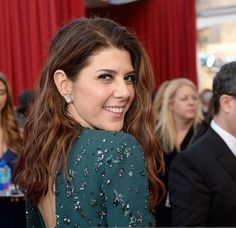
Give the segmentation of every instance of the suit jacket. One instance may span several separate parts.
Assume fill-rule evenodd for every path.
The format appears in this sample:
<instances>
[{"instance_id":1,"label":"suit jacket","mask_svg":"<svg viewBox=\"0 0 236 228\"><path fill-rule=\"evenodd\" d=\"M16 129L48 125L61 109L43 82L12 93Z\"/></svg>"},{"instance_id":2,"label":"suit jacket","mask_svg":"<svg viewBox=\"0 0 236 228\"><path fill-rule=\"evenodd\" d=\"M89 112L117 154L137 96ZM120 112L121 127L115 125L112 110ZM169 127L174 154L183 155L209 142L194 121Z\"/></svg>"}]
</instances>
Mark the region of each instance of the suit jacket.
<instances>
[{"instance_id":1,"label":"suit jacket","mask_svg":"<svg viewBox=\"0 0 236 228\"><path fill-rule=\"evenodd\" d=\"M214 227L219 226L236 226L236 158L222 139L211 127L209 130L198 140L186 150L177 155L171 166L169 174L169 182L170 200L172 208L172 226L210 226Z\"/></svg>"}]
</instances>

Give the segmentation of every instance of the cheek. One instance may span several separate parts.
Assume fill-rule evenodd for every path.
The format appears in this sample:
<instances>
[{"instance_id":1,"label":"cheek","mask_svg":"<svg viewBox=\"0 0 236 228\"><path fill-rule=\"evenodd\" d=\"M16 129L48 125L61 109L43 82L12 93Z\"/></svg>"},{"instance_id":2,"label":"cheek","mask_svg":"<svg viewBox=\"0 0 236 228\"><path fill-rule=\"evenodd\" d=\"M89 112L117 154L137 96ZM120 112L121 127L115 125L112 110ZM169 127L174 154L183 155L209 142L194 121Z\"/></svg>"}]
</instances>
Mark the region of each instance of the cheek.
<instances>
[{"instance_id":1,"label":"cheek","mask_svg":"<svg viewBox=\"0 0 236 228\"><path fill-rule=\"evenodd\" d=\"M94 107L94 108L98 106L99 107L105 104L107 100L111 97L111 91L110 93L109 89L106 89L98 87L93 87L95 88L90 88L84 89L86 88L81 89L79 93L77 93L77 97L78 103L82 103L87 106L88 104Z\"/></svg>"},{"instance_id":2,"label":"cheek","mask_svg":"<svg viewBox=\"0 0 236 228\"><path fill-rule=\"evenodd\" d=\"M132 103L135 97L135 90L133 89L130 94L130 102Z\"/></svg>"},{"instance_id":3,"label":"cheek","mask_svg":"<svg viewBox=\"0 0 236 228\"><path fill-rule=\"evenodd\" d=\"M132 88L130 90L129 89L130 99L131 104L134 99L135 95L135 90L136 89Z\"/></svg>"},{"instance_id":4,"label":"cheek","mask_svg":"<svg viewBox=\"0 0 236 228\"><path fill-rule=\"evenodd\" d=\"M234 109L231 115L232 116L232 120L236 123L236 107L234 107ZM236 124L235 127L236 129Z\"/></svg>"},{"instance_id":5,"label":"cheek","mask_svg":"<svg viewBox=\"0 0 236 228\"><path fill-rule=\"evenodd\" d=\"M1 106L5 106L6 100L6 96L2 96L1 98L0 96L0 102Z\"/></svg>"},{"instance_id":6,"label":"cheek","mask_svg":"<svg viewBox=\"0 0 236 228\"><path fill-rule=\"evenodd\" d=\"M194 104L197 108L199 104L199 101L197 100L195 100Z\"/></svg>"},{"instance_id":7,"label":"cheek","mask_svg":"<svg viewBox=\"0 0 236 228\"><path fill-rule=\"evenodd\" d=\"M177 102L177 101L172 104L172 109L177 112L183 109L183 106L181 102Z\"/></svg>"},{"instance_id":8,"label":"cheek","mask_svg":"<svg viewBox=\"0 0 236 228\"><path fill-rule=\"evenodd\" d=\"M173 107L173 113L174 113L179 116L185 116L185 110L184 112L185 108L185 104L181 102L176 102L174 103L172 109Z\"/></svg>"}]
</instances>

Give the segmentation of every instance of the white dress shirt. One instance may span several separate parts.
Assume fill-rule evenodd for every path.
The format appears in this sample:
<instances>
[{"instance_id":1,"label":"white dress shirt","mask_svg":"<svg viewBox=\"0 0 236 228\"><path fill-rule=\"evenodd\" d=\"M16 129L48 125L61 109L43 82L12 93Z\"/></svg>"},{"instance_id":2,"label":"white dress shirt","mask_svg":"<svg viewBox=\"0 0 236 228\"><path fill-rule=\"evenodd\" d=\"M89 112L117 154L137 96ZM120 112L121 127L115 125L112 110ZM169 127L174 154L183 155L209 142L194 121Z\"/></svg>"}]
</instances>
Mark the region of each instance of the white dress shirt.
<instances>
[{"instance_id":1,"label":"white dress shirt","mask_svg":"<svg viewBox=\"0 0 236 228\"><path fill-rule=\"evenodd\" d=\"M212 128L224 141L230 149L234 155L235 157L236 155L236 137L235 137L226 131L218 125L217 124L214 120L215 119L213 119L210 124Z\"/></svg>"}]
</instances>

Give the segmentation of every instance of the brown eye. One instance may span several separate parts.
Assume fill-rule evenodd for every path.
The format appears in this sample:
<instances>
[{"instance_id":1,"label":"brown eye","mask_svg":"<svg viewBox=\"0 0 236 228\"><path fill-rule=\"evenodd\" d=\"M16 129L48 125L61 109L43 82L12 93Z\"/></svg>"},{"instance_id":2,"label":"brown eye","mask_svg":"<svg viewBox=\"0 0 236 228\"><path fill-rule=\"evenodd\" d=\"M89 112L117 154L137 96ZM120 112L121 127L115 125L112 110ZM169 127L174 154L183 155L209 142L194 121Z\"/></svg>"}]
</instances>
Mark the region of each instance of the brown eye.
<instances>
[{"instance_id":1,"label":"brown eye","mask_svg":"<svg viewBox=\"0 0 236 228\"><path fill-rule=\"evenodd\" d=\"M2 96L6 94L6 91L4 90L0 90L0 96Z\"/></svg>"},{"instance_id":2,"label":"brown eye","mask_svg":"<svg viewBox=\"0 0 236 228\"><path fill-rule=\"evenodd\" d=\"M104 80L108 80L112 79L112 75L108 74L102 74L98 76L98 78Z\"/></svg>"},{"instance_id":3,"label":"brown eye","mask_svg":"<svg viewBox=\"0 0 236 228\"><path fill-rule=\"evenodd\" d=\"M130 83L133 83L135 80L135 75L128 75L126 76L125 76L124 80Z\"/></svg>"}]
</instances>

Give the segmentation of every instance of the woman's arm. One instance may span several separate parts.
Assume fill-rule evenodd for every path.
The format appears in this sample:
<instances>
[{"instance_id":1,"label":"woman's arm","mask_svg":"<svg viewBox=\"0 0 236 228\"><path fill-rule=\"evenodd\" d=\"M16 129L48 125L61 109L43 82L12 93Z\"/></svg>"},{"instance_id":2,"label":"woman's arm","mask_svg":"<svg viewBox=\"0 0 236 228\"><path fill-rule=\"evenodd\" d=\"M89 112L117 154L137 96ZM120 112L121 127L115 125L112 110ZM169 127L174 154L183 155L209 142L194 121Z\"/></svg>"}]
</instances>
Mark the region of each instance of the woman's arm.
<instances>
[{"instance_id":1,"label":"woman's arm","mask_svg":"<svg viewBox=\"0 0 236 228\"><path fill-rule=\"evenodd\" d=\"M104 182L104 191L106 199L107 219L108 226L121 226L125 227L132 226L145 226L149 227L153 225L153 218L148 205L148 181L142 149L136 140L130 134L123 134L123 137L116 144L113 150L106 159Z\"/></svg>"}]
</instances>

